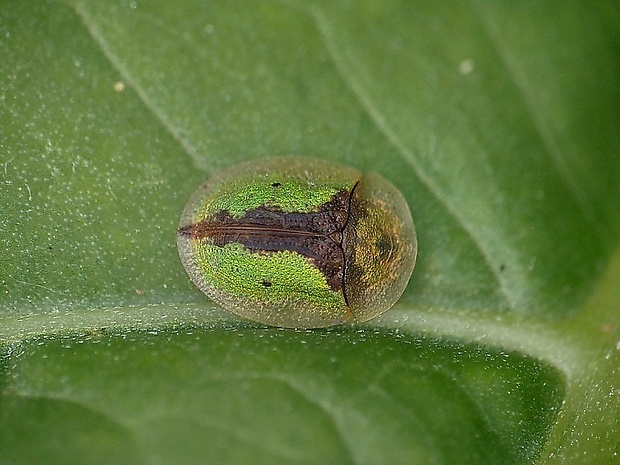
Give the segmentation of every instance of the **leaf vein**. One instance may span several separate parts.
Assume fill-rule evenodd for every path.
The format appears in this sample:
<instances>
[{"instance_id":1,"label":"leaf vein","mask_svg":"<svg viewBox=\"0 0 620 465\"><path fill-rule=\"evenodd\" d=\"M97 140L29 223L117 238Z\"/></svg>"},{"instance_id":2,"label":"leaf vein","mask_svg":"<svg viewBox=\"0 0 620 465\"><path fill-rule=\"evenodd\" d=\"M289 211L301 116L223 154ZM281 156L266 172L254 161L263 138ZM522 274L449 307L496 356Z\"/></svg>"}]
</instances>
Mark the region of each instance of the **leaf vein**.
<instances>
[{"instance_id":1,"label":"leaf vein","mask_svg":"<svg viewBox=\"0 0 620 465\"><path fill-rule=\"evenodd\" d=\"M127 67L123 64L121 60L111 49L103 34L96 25L90 16L81 5L79 1L71 5L76 13L82 20L87 30L111 64L116 69L123 79L136 93L146 107L178 143L194 162L197 167L201 168L200 159L195 149L188 139L182 136L183 130L173 124L151 98L147 92L134 77Z\"/></svg>"},{"instance_id":2,"label":"leaf vein","mask_svg":"<svg viewBox=\"0 0 620 465\"><path fill-rule=\"evenodd\" d=\"M497 31L488 20L483 10L477 6L475 1L470 0L474 14L478 17L483 30L487 36L492 47L507 71L516 89L519 93L531 118L532 124L538 135L545 151L551 160L560 178L576 202L584 217L591 225L597 233L602 242L605 243L605 234L600 224L596 219L596 213L588 202L585 191L579 185L578 180L572 175L570 167L562 155L562 151L554 136L553 132L548 123L542 115L543 113L536 104L536 100L527 91L527 77L520 70L516 58L511 55L506 48Z\"/></svg>"}]
</instances>

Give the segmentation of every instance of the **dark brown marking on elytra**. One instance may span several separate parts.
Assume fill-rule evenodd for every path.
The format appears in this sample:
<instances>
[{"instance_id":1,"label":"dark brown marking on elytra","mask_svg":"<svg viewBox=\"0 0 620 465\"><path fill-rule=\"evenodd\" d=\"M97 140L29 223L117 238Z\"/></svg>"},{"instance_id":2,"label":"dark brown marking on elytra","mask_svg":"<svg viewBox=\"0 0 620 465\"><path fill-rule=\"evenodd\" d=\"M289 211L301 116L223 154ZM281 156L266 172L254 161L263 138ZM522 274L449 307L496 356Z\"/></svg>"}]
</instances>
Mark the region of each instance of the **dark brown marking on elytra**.
<instances>
[{"instance_id":1,"label":"dark brown marking on elytra","mask_svg":"<svg viewBox=\"0 0 620 465\"><path fill-rule=\"evenodd\" d=\"M340 191L328 202L319 207L317 211L308 213L284 212L277 208L269 207L260 207L246 211L242 217L233 218L228 211L221 211L205 220L179 229L179 233L196 240L207 239L216 246L222 247L230 243L240 243L252 252L262 252L293 251L310 258L326 278L331 290L340 291L343 286L345 263L345 256L342 244L342 233L348 220L350 200L350 191Z\"/></svg>"}]
</instances>

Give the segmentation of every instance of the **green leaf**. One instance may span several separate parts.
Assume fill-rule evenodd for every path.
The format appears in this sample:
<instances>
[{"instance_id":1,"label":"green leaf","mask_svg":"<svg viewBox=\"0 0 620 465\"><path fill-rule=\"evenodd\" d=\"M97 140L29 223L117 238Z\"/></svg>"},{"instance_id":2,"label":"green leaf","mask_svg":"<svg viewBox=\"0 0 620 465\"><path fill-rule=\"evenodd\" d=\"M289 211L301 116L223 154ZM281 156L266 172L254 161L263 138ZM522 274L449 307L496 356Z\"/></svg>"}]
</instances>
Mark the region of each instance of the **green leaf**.
<instances>
[{"instance_id":1,"label":"green leaf","mask_svg":"<svg viewBox=\"0 0 620 465\"><path fill-rule=\"evenodd\" d=\"M0 13L0 293L0 463L234 463L613 464L620 453L620 326L618 322L620 267L620 112L620 13L611 2L472 2L452 4L416 1L306 2L291 0L256 2L70 1L64 3L4 0ZM247 159L290 154L328 159L383 174L401 189L411 205L418 233L419 260L408 288L396 308L367 325L312 331L277 330L243 322L217 308L192 286L177 258L175 237L179 214L192 191L219 169Z\"/></svg>"}]
</instances>

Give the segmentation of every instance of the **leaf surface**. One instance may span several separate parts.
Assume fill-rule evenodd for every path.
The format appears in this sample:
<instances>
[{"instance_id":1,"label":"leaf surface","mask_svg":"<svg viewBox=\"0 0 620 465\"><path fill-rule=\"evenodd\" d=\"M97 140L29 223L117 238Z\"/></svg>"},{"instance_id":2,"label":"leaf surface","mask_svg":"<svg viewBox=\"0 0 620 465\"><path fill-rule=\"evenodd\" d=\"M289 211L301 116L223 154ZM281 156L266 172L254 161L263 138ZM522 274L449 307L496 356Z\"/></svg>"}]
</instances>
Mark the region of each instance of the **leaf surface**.
<instances>
[{"instance_id":1,"label":"leaf surface","mask_svg":"<svg viewBox=\"0 0 620 465\"><path fill-rule=\"evenodd\" d=\"M473 1L449 6L434 2L198 2L25 2L6 0L0 10L0 183L2 256L0 274L0 463L324 463L613 464L620 452L618 419L620 270L620 158L620 13L607 2L522 2L516 5ZM191 285L177 258L175 235L180 212L192 191L220 169L243 160L290 154L330 159L384 175L404 191L418 230L419 260L408 288L395 309L369 324L316 331L284 331L241 322L217 308Z\"/></svg>"}]
</instances>

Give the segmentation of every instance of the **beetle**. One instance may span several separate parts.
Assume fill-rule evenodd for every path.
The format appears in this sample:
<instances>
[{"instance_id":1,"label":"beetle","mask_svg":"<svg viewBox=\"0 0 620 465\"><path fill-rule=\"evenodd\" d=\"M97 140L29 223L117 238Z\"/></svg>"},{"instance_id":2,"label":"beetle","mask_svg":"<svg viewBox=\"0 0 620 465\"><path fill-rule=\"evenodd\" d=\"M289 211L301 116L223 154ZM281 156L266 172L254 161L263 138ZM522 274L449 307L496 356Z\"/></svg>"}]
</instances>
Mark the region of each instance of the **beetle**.
<instances>
[{"instance_id":1,"label":"beetle","mask_svg":"<svg viewBox=\"0 0 620 465\"><path fill-rule=\"evenodd\" d=\"M236 315L267 325L292 328L311 328L332 326L346 321L365 322L387 311L401 296L411 276L417 256L417 239L413 220L405 198L394 185L376 173L364 174L353 168L327 161L301 157L281 157L244 162L226 169L197 189L189 200L182 214L177 234L177 243L181 261L190 278L206 295Z\"/></svg>"}]
</instances>

